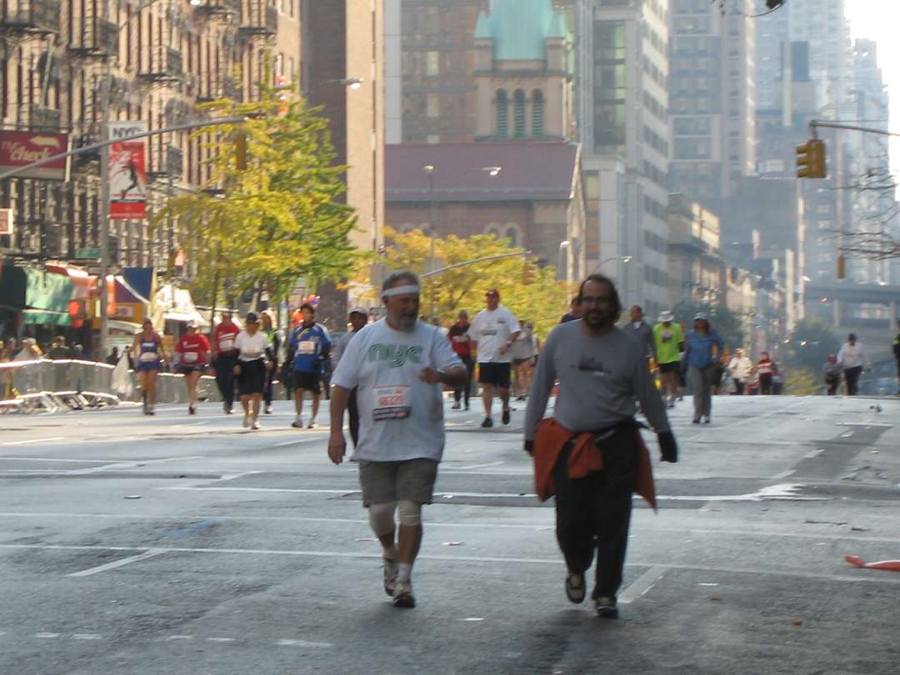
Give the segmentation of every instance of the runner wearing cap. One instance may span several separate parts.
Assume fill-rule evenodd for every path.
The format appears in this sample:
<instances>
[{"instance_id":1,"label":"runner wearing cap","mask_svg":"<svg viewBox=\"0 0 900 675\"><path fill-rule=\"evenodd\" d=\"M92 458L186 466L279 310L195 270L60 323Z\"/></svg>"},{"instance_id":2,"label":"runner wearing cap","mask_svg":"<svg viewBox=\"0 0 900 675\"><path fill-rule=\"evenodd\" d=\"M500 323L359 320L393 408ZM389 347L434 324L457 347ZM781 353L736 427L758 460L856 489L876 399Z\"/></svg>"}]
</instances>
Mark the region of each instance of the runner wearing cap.
<instances>
[{"instance_id":1,"label":"runner wearing cap","mask_svg":"<svg viewBox=\"0 0 900 675\"><path fill-rule=\"evenodd\" d=\"M694 329L686 335L684 358L687 368L689 386L693 399L694 409L693 424L709 424L711 420L711 409L713 381L716 365L721 358L724 347L724 342L717 332L712 328L707 315L701 312L694 316Z\"/></svg>"},{"instance_id":2,"label":"runner wearing cap","mask_svg":"<svg viewBox=\"0 0 900 675\"><path fill-rule=\"evenodd\" d=\"M678 395L679 385L679 374L681 366L681 353L684 348L684 336L680 325L674 322L674 316L671 311L667 310L661 313L657 323L652 330L661 382L663 395L668 408L673 408Z\"/></svg>"},{"instance_id":3,"label":"runner wearing cap","mask_svg":"<svg viewBox=\"0 0 900 675\"><path fill-rule=\"evenodd\" d=\"M267 415L272 413L272 408L274 381L278 366L278 358L282 337L278 330L274 326L273 318L270 310L265 310L260 314L261 322L260 330L269 338L271 357L266 373L265 384L263 393L264 411Z\"/></svg>"},{"instance_id":4,"label":"runner wearing cap","mask_svg":"<svg viewBox=\"0 0 900 675\"><path fill-rule=\"evenodd\" d=\"M271 343L267 335L259 329L259 318L254 312L246 314L244 330L239 333L235 340L235 345L238 351L238 361L234 368L234 373L238 380L240 399L244 412L243 427L259 430L258 420L267 371L270 365L271 353Z\"/></svg>"},{"instance_id":5,"label":"runner wearing cap","mask_svg":"<svg viewBox=\"0 0 900 675\"><path fill-rule=\"evenodd\" d=\"M410 574L422 539L421 506L430 503L445 441L442 386L458 387L466 381L466 370L446 339L437 328L417 320L421 287L416 275L410 272L395 272L386 279L382 288L382 297L387 313L386 318L365 327L348 344L334 374L328 454L332 462L340 465L346 453L343 419L351 390L357 388L360 417L360 436L352 460L358 462L363 503L369 510L370 525L382 544L384 563L384 590L392 596L395 607L413 608L415 604Z\"/></svg>"},{"instance_id":6,"label":"runner wearing cap","mask_svg":"<svg viewBox=\"0 0 900 675\"><path fill-rule=\"evenodd\" d=\"M288 342L289 354L288 360L292 362L295 390L295 403L296 417L291 426L298 428L303 428L302 414L303 410L303 398L306 391L312 394L312 415L308 428L315 429L321 396L322 362L328 357L331 347L331 341L327 330L315 321L315 309L311 303L304 303L301 307L303 321L293 329Z\"/></svg>"},{"instance_id":7,"label":"runner wearing cap","mask_svg":"<svg viewBox=\"0 0 900 675\"><path fill-rule=\"evenodd\" d=\"M187 324L185 332L176 345L175 350L178 360L177 372L183 375L189 402L188 412L190 416L196 414L197 398L197 384L204 370L208 364L210 347L207 337L197 332L198 324L193 321Z\"/></svg>"},{"instance_id":8,"label":"runner wearing cap","mask_svg":"<svg viewBox=\"0 0 900 675\"><path fill-rule=\"evenodd\" d=\"M368 312L364 308L356 307L351 310L348 317L352 330L344 334L335 344L335 368L336 368L353 337L368 324ZM356 387L351 391L348 402L349 431L355 447L358 443L359 431L359 417Z\"/></svg>"},{"instance_id":9,"label":"runner wearing cap","mask_svg":"<svg viewBox=\"0 0 900 675\"><path fill-rule=\"evenodd\" d=\"M481 426L485 428L493 427L492 409L495 392L499 393L502 403L502 424L509 424L510 418L509 398L510 392L512 355L510 349L521 330L515 316L507 309L500 305L500 295L498 289L490 289L486 295L487 308L478 313L472 323L470 331L474 345L477 349L478 371L478 382L482 384L485 418Z\"/></svg>"}]
</instances>

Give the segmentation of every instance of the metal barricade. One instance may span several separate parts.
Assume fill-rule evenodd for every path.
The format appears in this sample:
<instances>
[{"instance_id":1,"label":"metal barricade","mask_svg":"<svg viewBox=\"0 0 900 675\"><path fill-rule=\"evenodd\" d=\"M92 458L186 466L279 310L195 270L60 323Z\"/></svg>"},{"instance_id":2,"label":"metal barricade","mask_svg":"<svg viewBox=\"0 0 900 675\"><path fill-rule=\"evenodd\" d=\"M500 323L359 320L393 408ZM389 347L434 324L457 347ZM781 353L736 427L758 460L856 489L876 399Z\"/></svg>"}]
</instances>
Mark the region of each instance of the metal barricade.
<instances>
[{"instance_id":1,"label":"metal barricade","mask_svg":"<svg viewBox=\"0 0 900 675\"><path fill-rule=\"evenodd\" d=\"M113 391L112 382L114 367L104 363L76 360L43 360L0 362L0 412L52 412L65 409L114 405L121 400L141 401L141 394L137 374L133 371L128 371L133 386L131 395L126 399ZM183 374L160 373L157 380L157 403L187 403L187 395ZM213 376L203 375L198 384L198 393L201 400L212 401L222 401Z\"/></svg>"}]
</instances>

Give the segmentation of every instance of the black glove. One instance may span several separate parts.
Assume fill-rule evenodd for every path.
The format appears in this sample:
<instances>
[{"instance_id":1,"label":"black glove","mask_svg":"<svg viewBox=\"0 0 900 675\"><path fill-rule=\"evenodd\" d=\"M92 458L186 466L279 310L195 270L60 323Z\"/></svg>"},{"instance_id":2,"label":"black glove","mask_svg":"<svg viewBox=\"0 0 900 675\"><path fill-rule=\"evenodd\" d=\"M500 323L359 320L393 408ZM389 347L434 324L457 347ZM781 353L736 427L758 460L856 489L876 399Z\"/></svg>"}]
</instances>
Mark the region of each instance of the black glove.
<instances>
[{"instance_id":1,"label":"black glove","mask_svg":"<svg viewBox=\"0 0 900 675\"><path fill-rule=\"evenodd\" d=\"M678 447L674 436L671 431L658 433L658 440L661 452L661 461L665 462L676 463L678 460Z\"/></svg>"},{"instance_id":2,"label":"black glove","mask_svg":"<svg viewBox=\"0 0 900 675\"><path fill-rule=\"evenodd\" d=\"M534 441L532 440L525 440L524 443L524 451L530 455L533 455Z\"/></svg>"}]
</instances>

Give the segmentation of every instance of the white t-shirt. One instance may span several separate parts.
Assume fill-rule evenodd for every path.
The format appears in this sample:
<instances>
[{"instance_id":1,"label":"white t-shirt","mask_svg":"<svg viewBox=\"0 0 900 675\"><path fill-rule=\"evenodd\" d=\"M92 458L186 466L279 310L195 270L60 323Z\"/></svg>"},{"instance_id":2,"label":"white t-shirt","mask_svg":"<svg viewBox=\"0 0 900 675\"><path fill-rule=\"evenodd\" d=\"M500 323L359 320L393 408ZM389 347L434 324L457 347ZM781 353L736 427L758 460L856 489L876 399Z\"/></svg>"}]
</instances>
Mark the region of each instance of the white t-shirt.
<instances>
[{"instance_id":1,"label":"white t-shirt","mask_svg":"<svg viewBox=\"0 0 900 675\"><path fill-rule=\"evenodd\" d=\"M360 421L359 441L353 456L353 461L401 461L426 457L440 462L445 442L442 385L424 383L418 378L422 369L446 370L463 364L452 350L449 341L434 327L418 321L411 332L393 330L384 319L362 328L348 344L332 377L332 384L348 390L358 387L357 399Z\"/></svg>"},{"instance_id":2,"label":"white t-shirt","mask_svg":"<svg viewBox=\"0 0 900 675\"><path fill-rule=\"evenodd\" d=\"M867 361L862 345L857 341L853 346L848 342L843 345L837 356L838 361L844 369L858 367L866 365Z\"/></svg>"},{"instance_id":3,"label":"white t-shirt","mask_svg":"<svg viewBox=\"0 0 900 675\"><path fill-rule=\"evenodd\" d=\"M271 343L267 335L262 331L258 330L253 336L245 331L241 331L237 336L235 340L235 348L239 350L238 360L247 362L261 359L265 357L265 350L271 347Z\"/></svg>"},{"instance_id":4,"label":"white t-shirt","mask_svg":"<svg viewBox=\"0 0 900 675\"><path fill-rule=\"evenodd\" d=\"M495 362L500 363L509 363L513 359L510 350L501 355L500 348L509 341L511 335L520 331L520 327L514 315L502 305L495 310L483 310L477 314L471 325L470 334L477 343L477 359L479 363Z\"/></svg>"}]
</instances>

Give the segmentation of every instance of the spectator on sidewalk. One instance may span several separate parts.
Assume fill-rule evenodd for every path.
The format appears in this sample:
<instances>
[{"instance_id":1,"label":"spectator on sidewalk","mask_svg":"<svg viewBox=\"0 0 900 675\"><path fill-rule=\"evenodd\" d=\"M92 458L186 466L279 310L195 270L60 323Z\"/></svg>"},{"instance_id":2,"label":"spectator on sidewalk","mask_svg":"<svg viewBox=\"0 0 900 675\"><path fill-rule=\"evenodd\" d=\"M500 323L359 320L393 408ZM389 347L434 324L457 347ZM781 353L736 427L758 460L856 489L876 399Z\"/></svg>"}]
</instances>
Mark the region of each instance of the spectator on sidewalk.
<instances>
[{"instance_id":1,"label":"spectator on sidewalk","mask_svg":"<svg viewBox=\"0 0 900 675\"><path fill-rule=\"evenodd\" d=\"M763 395L768 395L772 394L772 388L773 378L776 371L776 364L770 357L768 352L762 351L756 366L756 370L759 382L759 393Z\"/></svg>"},{"instance_id":2,"label":"spectator on sidewalk","mask_svg":"<svg viewBox=\"0 0 900 675\"><path fill-rule=\"evenodd\" d=\"M841 374L842 370L835 354L829 354L823 367L823 372L827 395L832 396L836 394L840 383Z\"/></svg>"},{"instance_id":3,"label":"spectator on sidewalk","mask_svg":"<svg viewBox=\"0 0 900 675\"><path fill-rule=\"evenodd\" d=\"M727 370L735 387L735 395L744 395L746 386L752 378L753 363L749 357L747 357L743 348L737 348L734 355L728 364Z\"/></svg>"},{"instance_id":4,"label":"spectator on sidewalk","mask_svg":"<svg viewBox=\"0 0 900 675\"><path fill-rule=\"evenodd\" d=\"M841 348L837 356L838 363L840 364L843 371L847 389L847 395L854 396L858 394L858 385L859 379L864 369L867 365L867 358L862 345L857 339L856 334L850 333L848 336L848 340Z\"/></svg>"}]
</instances>

